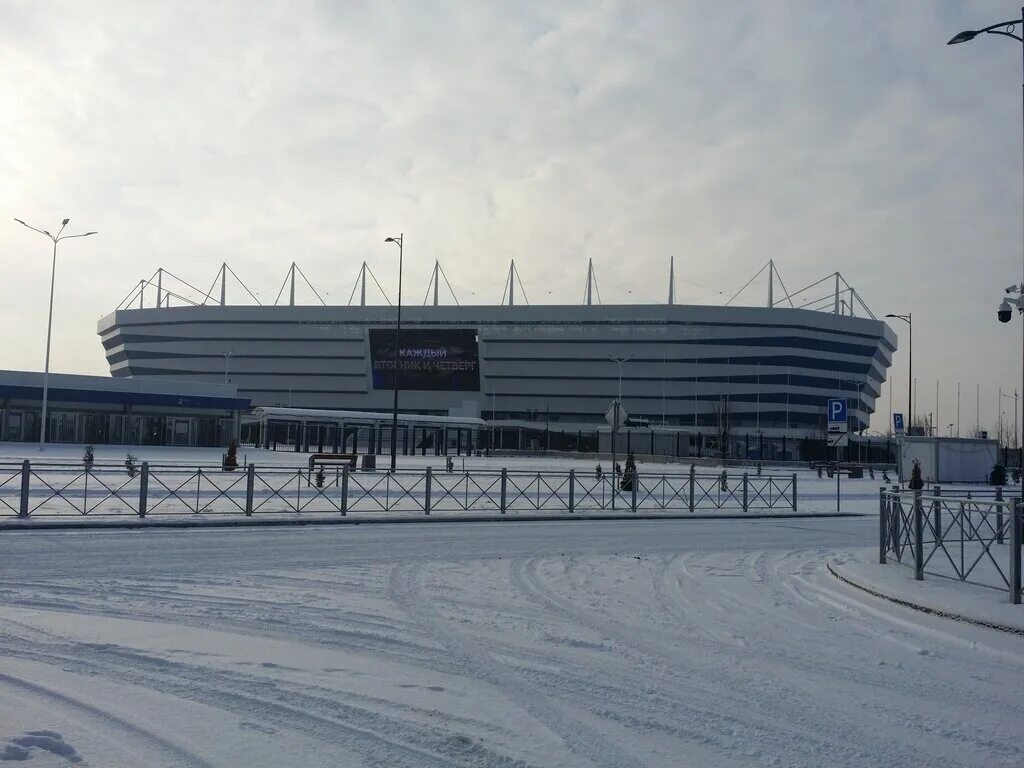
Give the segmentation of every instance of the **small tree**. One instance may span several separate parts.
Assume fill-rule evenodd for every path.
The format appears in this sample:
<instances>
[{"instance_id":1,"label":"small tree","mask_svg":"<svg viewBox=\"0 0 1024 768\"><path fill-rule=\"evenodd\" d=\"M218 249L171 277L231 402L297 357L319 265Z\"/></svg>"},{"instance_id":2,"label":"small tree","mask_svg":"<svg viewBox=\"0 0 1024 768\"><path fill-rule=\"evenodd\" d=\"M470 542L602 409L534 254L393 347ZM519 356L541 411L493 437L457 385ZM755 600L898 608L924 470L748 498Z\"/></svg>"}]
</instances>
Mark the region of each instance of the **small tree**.
<instances>
[{"instance_id":1,"label":"small tree","mask_svg":"<svg viewBox=\"0 0 1024 768\"><path fill-rule=\"evenodd\" d=\"M224 456L222 467L223 470L230 471L236 470L238 465L237 458L237 451L238 445L237 441L233 440L229 443L227 452Z\"/></svg>"},{"instance_id":2,"label":"small tree","mask_svg":"<svg viewBox=\"0 0 1024 768\"><path fill-rule=\"evenodd\" d=\"M817 476L819 479L823 477L823 466L819 463L817 466Z\"/></svg>"},{"instance_id":3,"label":"small tree","mask_svg":"<svg viewBox=\"0 0 1024 768\"><path fill-rule=\"evenodd\" d=\"M922 490L924 486L919 460L914 460L912 470L911 477L909 483L909 488L912 490Z\"/></svg>"},{"instance_id":4,"label":"small tree","mask_svg":"<svg viewBox=\"0 0 1024 768\"><path fill-rule=\"evenodd\" d=\"M130 478L134 478L138 472L136 464L139 458L129 452L126 457L124 465Z\"/></svg>"},{"instance_id":5,"label":"small tree","mask_svg":"<svg viewBox=\"0 0 1024 768\"><path fill-rule=\"evenodd\" d=\"M1006 467L1002 464L996 464L991 471L989 481L992 486L1004 486L1007 482L1007 472Z\"/></svg>"},{"instance_id":6,"label":"small tree","mask_svg":"<svg viewBox=\"0 0 1024 768\"><path fill-rule=\"evenodd\" d=\"M82 459L84 466L88 469L92 468L94 461L94 446L90 444L85 447Z\"/></svg>"},{"instance_id":7,"label":"small tree","mask_svg":"<svg viewBox=\"0 0 1024 768\"><path fill-rule=\"evenodd\" d=\"M325 474L324 469L322 465L319 465L315 477L315 484L317 488L321 488L324 486L325 478Z\"/></svg>"},{"instance_id":8,"label":"small tree","mask_svg":"<svg viewBox=\"0 0 1024 768\"><path fill-rule=\"evenodd\" d=\"M620 485L621 490L632 491L634 487L637 476L637 472L634 455L631 451L627 457L623 476Z\"/></svg>"}]
</instances>

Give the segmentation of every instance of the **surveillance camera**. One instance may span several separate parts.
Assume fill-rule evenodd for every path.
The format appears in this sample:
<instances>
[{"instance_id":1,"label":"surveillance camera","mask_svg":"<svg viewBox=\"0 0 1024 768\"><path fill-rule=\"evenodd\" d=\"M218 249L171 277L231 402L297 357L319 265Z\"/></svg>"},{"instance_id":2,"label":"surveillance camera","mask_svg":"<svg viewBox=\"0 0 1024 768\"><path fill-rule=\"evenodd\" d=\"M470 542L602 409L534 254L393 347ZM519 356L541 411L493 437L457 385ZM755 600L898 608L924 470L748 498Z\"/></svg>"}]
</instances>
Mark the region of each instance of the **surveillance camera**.
<instances>
[{"instance_id":1,"label":"surveillance camera","mask_svg":"<svg viewBox=\"0 0 1024 768\"><path fill-rule=\"evenodd\" d=\"M997 312L998 320L1002 323L1008 323L1012 318L1012 309L1011 304L1005 300L999 304Z\"/></svg>"}]
</instances>

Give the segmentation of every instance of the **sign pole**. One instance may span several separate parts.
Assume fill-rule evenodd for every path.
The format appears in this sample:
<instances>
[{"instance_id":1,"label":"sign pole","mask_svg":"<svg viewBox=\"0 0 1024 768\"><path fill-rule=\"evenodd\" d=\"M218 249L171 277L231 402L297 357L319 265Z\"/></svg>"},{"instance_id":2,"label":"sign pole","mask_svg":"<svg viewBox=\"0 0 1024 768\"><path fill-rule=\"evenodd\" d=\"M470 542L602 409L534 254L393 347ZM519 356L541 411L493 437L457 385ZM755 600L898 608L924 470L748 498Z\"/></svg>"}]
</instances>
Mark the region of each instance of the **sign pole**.
<instances>
[{"instance_id":1,"label":"sign pole","mask_svg":"<svg viewBox=\"0 0 1024 768\"><path fill-rule=\"evenodd\" d=\"M837 439L836 444L836 468L835 472L836 476L837 509L837 513L840 512L841 499L840 488L840 447L841 439Z\"/></svg>"},{"instance_id":2,"label":"sign pole","mask_svg":"<svg viewBox=\"0 0 1024 768\"><path fill-rule=\"evenodd\" d=\"M611 469L613 477L612 482L612 496L611 501L613 511L616 507L617 483L616 466L617 462L616 437L619 419L619 400L616 399L614 405L614 415L611 435L612 437L612 457L613 465Z\"/></svg>"},{"instance_id":3,"label":"sign pole","mask_svg":"<svg viewBox=\"0 0 1024 768\"><path fill-rule=\"evenodd\" d=\"M827 402L827 417L828 427L827 431L828 439L832 439L834 434L836 453L835 473L836 477L836 512L841 511L841 481L840 476L841 468L840 461L842 445L848 441L849 424L848 404L846 398L830 398Z\"/></svg>"}]
</instances>

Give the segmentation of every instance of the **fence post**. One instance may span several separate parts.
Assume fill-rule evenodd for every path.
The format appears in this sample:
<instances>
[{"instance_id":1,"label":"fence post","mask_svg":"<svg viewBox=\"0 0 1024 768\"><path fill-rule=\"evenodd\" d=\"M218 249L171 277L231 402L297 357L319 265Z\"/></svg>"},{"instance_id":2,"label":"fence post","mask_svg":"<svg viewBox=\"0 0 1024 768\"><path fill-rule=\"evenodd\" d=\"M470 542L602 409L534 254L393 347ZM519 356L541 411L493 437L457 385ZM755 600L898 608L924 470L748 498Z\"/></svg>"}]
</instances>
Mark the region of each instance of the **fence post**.
<instances>
[{"instance_id":1,"label":"fence post","mask_svg":"<svg viewBox=\"0 0 1024 768\"><path fill-rule=\"evenodd\" d=\"M792 511L795 512L797 511L797 474L794 472L792 475Z\"/></svg>"},{"instance_id":2,"label":"fence post","mask_svg":"<svg viewBox=\"0 0 1024 768\"><path fill-rule=\"evenodd\" d=\"M996 523L995 527L996 533L996 542L1003 545L1004 541L1003 527L1004 523L1002 501L1002 488L997 486L996 497L997 504L996 507ZM1014 517L1011 513L1011 519Z\"/></svg>"},{"instance_id":3,"label":"fence post","mask_svg":"<svg viewBox=\"0 0 1024 768\"><path fill-rule=\"evenodd\" d=\"M139 501L138 514L140 518L144 518L147 512L148 492L149 468L148 462L144 461L141 467L139 493Z\"/></svg>"},{"instance_id":4,"label":"fence post","mask_svg":"<svg viewBox=\"0 0 1024 768\"><path fill-rule=\"evenodd\" d=\"M573 469L570 469L569 474L569 504L568 509L570 514L574 512L575 507L574 502L575 473Z\"/></svg>"},{"instance_id":5,"label":"fence post","mask_svg":"<svg viewBox=\"0 0 1024 768\"><path fill-rule=\"evenodd\" d=\"M1002 544L1002 515L1002 486L1000 485L995 488L995 544ZM973 521L969 532L969 539L974 539L974 526Z\"/></svg>"},{"instance_id":6,"label":"fence post","mask_svg":"<svg viewBox=\"0 0 1024 768\"><path fill-rule=\"evenodd\" d=\"M742 476L742 510L745 514L748 510L748 475L745 471Z\"/></svg>"},{"instance_id":7,"label":"fence post","mask_svg":"<svg viewBox=\"0 0 1024 768\"><path fill-rule=\"evenodd\" d=\"M246 469L246 489L245 512L245 516L252 516L254 504L254 492L255 470L255 464L249 463Z\"/></svg>"},{"instance_id":8,"label":"fence post","mask_svg":"<svg viewBox=\"0 0 1024 768\"><path fill-rule=\"evenodd\" d=\"M636 514L637 511L637 488L639 481L638 473L634 470L632 474L631 491L631 511Z\"/></svg>"},{"instance_id":9,"label":"fence post","mask_svg":"<svg viewBox=\"0 0 1024 768\"><path fill-rule=\"evenodd\" d=\"M915 580L919 581L923 580L923 522L924 515L921 500L921 491L915 489L914 493L913 512L914 562Z\"/></svg>"},{"instance_id":10,"label":"fence post","mask_svg":"<svg viewBox=\"0 0 1024 768\"><path fill-rule=\"evenodd\" d=\"M1011 522L1012 526L1011 535L1010 568L1010 602L1015 605L1021 603L1021 562L1022 528L1023 521L1022 516L1022 509L1020 505L1020 499L1015 498L1011 512Z\"/></svg>"},{"instance_id":11,"label":"fence post","mask_svg":"<svg viewBox=\"0 0 1024 768\"><path fill-rule=\"evenodd\" d=\"M691 514L695 512L695 466L691 463L689 478L689 511Z\"/></svg>"},{"instance_id":12,"label":"fence post","mask_svg":"<svg viewBox=\"0 0 1024 768\"><path fill-rule=\"evenodd\" d=\"M500 513L505 515L507 508L507 468L502 468L501 472L500 487Z\"/></svg>"},{"instance_id":13,"label":"fence post","mask_svg":"<svg viewBox=\"0 0 1024 768\"><path fill-rule=\"evenodd\" d=\"M899 494L899 486L893 485L891 489L892 495L890 498L889 515L891 528L891 541L894 554L898 562L902 562L901 537L900 529L902 512L902 498Z\"/></svg>"},{"instance_id":14,"label":"fence post","mask_svg":"<svg viewBox=\"0 0 1024 768\"><path fill-rule=\"evenodd\" d=\"M943 538L942 533L942 529L941 498L933 500L932 505L935 541L933 542L937 545L941 543ZM937 486L933 489L934 496L941 497L941 487Z\"/></svg>"},{"instance_id":15,"label":"fence post","mask_svg":"<svg viewBox=\"0 0 1024 768\"><path fill-rule=\"evenodd\" d=\"M432 472L432 468L428 466L425 473L425 487L424 510L425 515L429 515L430 513L431 492Z\"/></svg>"},{"instance_id":16,"label":"fence post","mask_svg":"<svg viewBox=\"0 0 1024 768\"><path fill-rule=\"evenodd\" d=\"M21 483L21 490L19 514L20 519L29 517L29 491L31 470L30 467L30 461L26 459L22 462Z\"/></svg>"},{"instance_id":17,"label":"fence post","mask_svg":"<svg viewBox=\"0 0 1024 768\"><path fill-rule=\"evenodd\" d=\"M888 527L886 512L886 488L882 486L879 492L879 564L886 564L886 535Z\"/></svg>"},{"instance_id":18,"label":"fence post","mask_svg":"<svg viewBox=\"0 0 1024 768\"><path fill-rule=\"evenodd\" d=\"M348 507L349 470L349 466L347 463L342 466L341 485L341 491L340 512L342 516L346 516Z\"/></svg>"}]
</instances>

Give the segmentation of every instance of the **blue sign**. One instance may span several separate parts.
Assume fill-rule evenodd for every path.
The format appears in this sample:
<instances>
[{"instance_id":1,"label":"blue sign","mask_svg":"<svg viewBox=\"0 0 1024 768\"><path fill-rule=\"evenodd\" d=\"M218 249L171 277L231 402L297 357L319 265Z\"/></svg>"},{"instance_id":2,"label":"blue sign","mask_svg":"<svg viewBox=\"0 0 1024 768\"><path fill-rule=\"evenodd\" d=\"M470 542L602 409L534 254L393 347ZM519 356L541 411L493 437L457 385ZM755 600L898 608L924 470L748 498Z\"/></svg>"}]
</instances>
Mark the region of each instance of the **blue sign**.
<instances>
[{"instance_id":1,"label":"blue sign","mask_svg":"<svg viewBox=\"0 0 1024 768\"><path fill-rule=\"evenodd\" d=\"M903 413L893 413L893 421L894 429L897 434L903 434L905 430L904 417Z\"/></svg>"},{"instance_id":2,"label":"blue sign","mask_svg":"<svg viewBox=\"0 0 1024 768\"><path fill-rule=\"evenodd\" d=\"M827 403L828 423L839 423L846 424L848 420L847 417L847 402L845 398L830 398Z\"/></svg>"}]
</instances>

